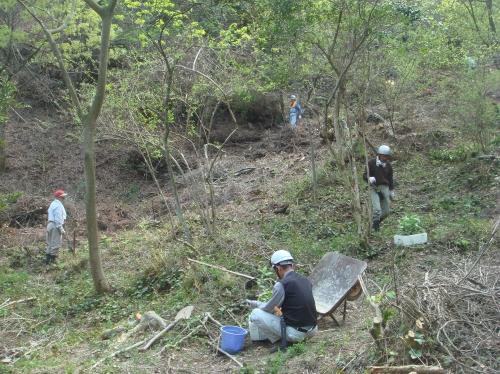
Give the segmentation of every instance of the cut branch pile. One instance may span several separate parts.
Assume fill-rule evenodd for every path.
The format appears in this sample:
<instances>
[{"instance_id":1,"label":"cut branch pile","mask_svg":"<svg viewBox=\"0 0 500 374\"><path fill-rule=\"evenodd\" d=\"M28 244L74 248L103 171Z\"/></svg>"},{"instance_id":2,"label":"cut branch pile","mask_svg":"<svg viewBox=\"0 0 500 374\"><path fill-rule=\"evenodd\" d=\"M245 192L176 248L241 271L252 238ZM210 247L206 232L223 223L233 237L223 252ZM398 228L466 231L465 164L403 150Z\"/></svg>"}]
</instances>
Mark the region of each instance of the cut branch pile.
<instances>
[{"instance_id":1,"label":"cut branch pile","mask_svg":"<svg viewBox=\"0 0 500 374\"><path fill-rule=\"evenodd\" d=\"M179 321L189 319L194 306L188 306L179 311L172 322L167 326L165 321L154 312L150 311L136 316L138 320L129 325L129 331L125 333L126 328L122 327L104 331L102 335L102 339L108 339L115 334L122 333L113 346L118 349L103 357L94 364L91 369L93 369L106 360L117 356L131 350L136 349L140 352L146 351L160 338L176 326ZM220 328L223 325L216 320L208 312L204 312L198 319L199 325L195 326L188 325L179 335L184 335L173 344L169 343L162 347L157 354L161 353L168 348L177 347L186 340L195 336L203 336L208 344L212 347L215 353L221 353L225 355L240 367L244 367L235 357L222 350L219 346L220 340ZM140 341L126 347L122 347L127 339L141 335L147 331L158 330L162 327L161 331L145 339L142 336ZM215 331L212 330L215 325ZM209 327L212 323L212 328Z\"/></svg>"},{"instance_id":2,"label":"cut branch pile","mask_svg":"<svg viewBox=\"0 0 500 374\"><path fill-rule=\"evenodd\" d=\"M423 316L429 323L430 329L426 333L434 336L437 348L446 356L466 371L471 372L483 373L487 370L492 373L500 373L498 369L498 359L500 351L500 303L500 266L492 264L482 264L464 278L471 264L464 263L462 266L440 274L428 275L422 284L410 284L402 290L402 307L406 313L415 317ZM466 280L461 283L462 278Z\"/></svg>"},{"instance_id":3,"label":"cut branch pile","mask_svg":"<svg viewBox=\"0 0 500 374\"><path fill-rule=\"evenodd\" d=\"M447 258L447 265L438 272L426 272L421 279L416 278L413 272L411 281L397 287L396 302L383 303L384 314L391 309L399 312L400 321L396 316L380 323L380 312L377 313L371 333L380 352L397 351L400 363L409 364L440 365L452 368L453 364L457 371L471 373L500 373L498 361L500 353L500 258L497 251L488 251L495 241L495 236L499 228L500 219L495 224L488 238L477 254L470 258L458 254ZM393 356L390 360L386 353L378 362L384 360L393 364L398 364ZM395 331L402 326L406 326L407 332ZM397 278L402 279L402 274L398 274Z\"/></svg>"}]
</instances>

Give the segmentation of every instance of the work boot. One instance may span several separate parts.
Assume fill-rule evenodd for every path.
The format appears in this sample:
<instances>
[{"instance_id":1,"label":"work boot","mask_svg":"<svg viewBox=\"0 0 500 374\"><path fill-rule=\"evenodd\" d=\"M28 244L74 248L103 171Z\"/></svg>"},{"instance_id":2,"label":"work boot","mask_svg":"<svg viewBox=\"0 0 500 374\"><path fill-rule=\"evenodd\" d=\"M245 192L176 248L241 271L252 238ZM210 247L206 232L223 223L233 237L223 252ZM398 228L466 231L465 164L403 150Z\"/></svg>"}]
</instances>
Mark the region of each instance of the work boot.
<instances>
[{"instance_id":1,"label":"work boot","mask_svg":"<svg viewBox=\"0 0 500 374\"><path fill-rule=\"evenodd\" d=\"M51 255L51 258L50 263L57 264L56 258L58 257L55 255Z\"/></svg>"},{"instance_id":2,"label":"work boot","mask_svg":"<svg viewBox=\"0 0 500 374\"><path fill-rule=\"evenodd\" d=\"M372 226L374 231L377 232L381 231L380 230L380 220L374 220L373 222L373 226Z\"/></svg>"},{"instance_id":3,"label":"work boot","mask_svg":"<svg viewBox=\"0 0 500 374\"><path fill-rule=\"evenodd\" d=\"M48 265L51 261L51 256L50 254L46 254L46 258L45 263L46 264Z\"/></svg>"}]
</instances>

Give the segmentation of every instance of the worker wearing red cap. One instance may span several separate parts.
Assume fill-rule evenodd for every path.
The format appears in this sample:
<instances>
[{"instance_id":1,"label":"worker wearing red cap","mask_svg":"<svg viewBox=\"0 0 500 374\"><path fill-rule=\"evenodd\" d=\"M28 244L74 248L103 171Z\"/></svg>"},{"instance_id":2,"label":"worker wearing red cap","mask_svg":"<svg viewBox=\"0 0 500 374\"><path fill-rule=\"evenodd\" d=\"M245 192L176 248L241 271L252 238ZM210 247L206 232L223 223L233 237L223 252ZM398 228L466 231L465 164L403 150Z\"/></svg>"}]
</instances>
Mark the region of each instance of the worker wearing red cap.
<instances>
[{"instance_id":1,"label":"worker wearing red cap","mask_svg":"<svg viewBox=\"0 0 500 374\"><path fill-rule=\"evenodd\" d=\"M63 226L66 219L66 211L63 204L67 195L63 190L57 190L54 194L55 199L51 204L48 210L48 223L46 233L46 241L48 246L46 254L46 264L55 263L59 250L62 245L62 236L65 232Z\"/></svg>"}]
</instances>

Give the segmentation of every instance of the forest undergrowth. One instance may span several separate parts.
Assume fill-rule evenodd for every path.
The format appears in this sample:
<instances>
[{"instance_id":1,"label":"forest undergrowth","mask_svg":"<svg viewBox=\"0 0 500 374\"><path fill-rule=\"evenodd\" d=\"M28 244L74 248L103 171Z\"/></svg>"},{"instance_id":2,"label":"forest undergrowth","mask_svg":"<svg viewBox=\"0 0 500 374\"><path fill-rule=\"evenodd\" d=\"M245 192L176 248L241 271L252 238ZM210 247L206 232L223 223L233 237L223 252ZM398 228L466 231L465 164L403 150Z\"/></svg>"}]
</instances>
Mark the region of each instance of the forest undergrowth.
<instances>
[{"instance_id":1,"label":"forest undergrowth","mask_svg":"<svg viewBox=\"0 0 500 374\"><path fill-rule=\"evenodd\" d=\"M496 158L481 159L469 156L458 161L448 156L457 147L432 153L411 151L411 143L393 145L396 185L392 213L383 223L381 232L370 237L370 249L357 245L356 229L347 196L326 151L318 154L318 200L313 197L307 147L269 157L258 165L273 171L265 176L221 182L220 188L233 191L224 195L217 209L216 233L208 234L196 210L185 212L194 240L193 246L185 244L180 227L165 216L159 205L152 211L149 199L133 200L139 214L128 228L102 231L100 243L104 270L114 292L104 295L95 294L90 274L86 243L80 233L73 254L71 235L56 265L44 265L44 225L17 230L3 229L3 248L0 258L0 328L2 343L0 371L8 373L182 373L232 372L237 373L352 373L369 372L369 366L397 366L420 365L439 368L450 373L499 373L500 343L498 332L500 259L497 242L498 218L498 162ZM247 328L249 311L244 302L250 295L266 299L276 279L268 266L269 256L277 249L287 249L295 256L297 270L308 276L326 252L337 252L367 262L363 297L347 304L347 314L343 322L340 308L334 312L340 327L327 315L319 321L320 333L310 341L294 345L286 353L268 354L269 345L246 340L242 351L232 359L216 352L220 342L220 325L237 325ZM163 323L173 322L177 313L190 304L194 307L189 319L180 321L146 350L137 349L157 334ZM423 229L428 235L428 243L406 247L394 245L394 235ZM244 289L246 278L193 262L189 258L257 278L257 286L250 291ZM243 159L228 150L228 160L221 169L232 170L237 166L244 166ZM145 325L139 322L139 317L150 312L156 316ZM285 214L275 212L275 208L286 204ZM120 209L128 211L123 201Z\"/></svg>"}]
</instances>

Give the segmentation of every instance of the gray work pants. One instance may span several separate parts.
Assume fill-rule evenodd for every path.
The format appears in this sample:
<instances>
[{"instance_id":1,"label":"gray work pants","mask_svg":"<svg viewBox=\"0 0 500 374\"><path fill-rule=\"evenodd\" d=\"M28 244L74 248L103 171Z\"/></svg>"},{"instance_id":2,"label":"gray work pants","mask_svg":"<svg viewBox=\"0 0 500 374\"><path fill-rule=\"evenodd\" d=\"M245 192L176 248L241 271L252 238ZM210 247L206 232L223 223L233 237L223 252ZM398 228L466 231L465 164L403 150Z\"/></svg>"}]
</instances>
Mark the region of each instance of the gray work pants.
<instances>
[{"instance_id":1,"label":"gray work pants","mask_svg":"<svg viewBox=\"0 0 500 374\"><path fill-rule=\"evenodd\" d=\"M54 222L49 222L46 232L46 241L48 246L46 254L56 256L58 255L59 248L62 246L62 236L60 231L56 226Z\"/></svg>"},{"instance_id":2,"label":"gray work pants","mask_svg":"<svg viewBox=\"0 0 500 374\"><path fill-rule=\"evenodd\" d=\"M385 199L381 201L379 196L378 196L377 192L373 186L370 187L370 195L372 202L372 209L373 207L372 215L373 221L379 221L385 218L389 215L390 211L389 186L385 185L378 186L379 189L385 197Z\"/></svg>"},{"instance_id":3,"label":"gray work pants","mask_svg":"<svg viewBox=\"0 0 500 374\"><path fill-rule=\"evenodd\" d=\"M251 322L255 324L268 339L273 343L281 339L281 323L279 315L269 313L257 308L252 311L250 318ZM318 329L317 326L309 332L301 332L287 325L286 332L286 340L289 342L296 342L310 338L316 335Z\"/></svg>"}]
</instances>

